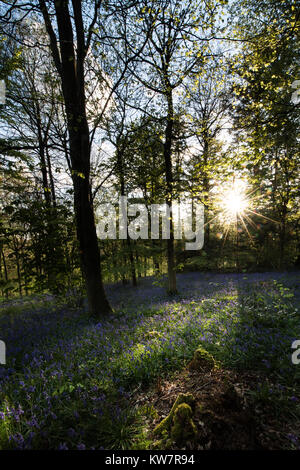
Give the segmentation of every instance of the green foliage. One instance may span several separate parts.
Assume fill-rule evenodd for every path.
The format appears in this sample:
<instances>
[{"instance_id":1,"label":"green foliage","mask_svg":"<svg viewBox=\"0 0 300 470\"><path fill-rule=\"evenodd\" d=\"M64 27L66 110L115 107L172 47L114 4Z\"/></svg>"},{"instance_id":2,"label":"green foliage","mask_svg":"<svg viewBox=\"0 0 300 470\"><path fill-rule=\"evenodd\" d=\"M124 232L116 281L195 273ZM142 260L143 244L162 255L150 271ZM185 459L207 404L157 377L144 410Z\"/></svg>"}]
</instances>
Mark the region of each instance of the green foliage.
<instances>
[{"instance_id":1,"label":"green foliage","mask_svg":"<svg viewBox=\"0 0 300 470\"><path fill-rule=\"evenodd\" d=\"M32 408L38 404L35 414L41 428L35 435L30 445L34 448L55 448L64 441L69 449L76 448L79 438L78 429L82 434L87 447L123 449L145 449L154 446L153 437L149 436L146 422L157 418L156 410L146 405L135 406L136 389L141 392L158 377L166 377L178 370L182 370L192 359L196 348L201 350L200 356L211 359L230 369L257 371L262 378L278 384L278 389L266 384L248 397L260 406L268 406L276 415L285 414L291 416L299 413L299 404L292 398L298 396L299 382L299 372L297 367L291 364L291 341L300 336L299 323L299 312L295 309L294 299L284 282L259 281L243 291L222 292L202 301L170 302L151 309L139 307L137 311L131 309L118 311L109 323L99 326L74 310L70 311L46 299L35 300L28 298L25 303L2 307L0 320L14 325L20 316L33 328L38 317L47 330L47 336L40 345L35 344L31 346L39 351L40 367L35 367L30 359L30 344L25 347L29 358L25 374L23 368L24 354L22 350L10 358L16 371L6 385L1 398L3 405L0 411L6 413L5 420L0 420L0 447L6 449L16 445L15 440L7 440L13 435L16 440L19 432L26 437L31 431ZM187 403L193 411L194 404L193 395L178 395L169 416L159 423L155 435L160 439L155 445L159 448L168 448L175 411L181 403ZM52 404L49 414L45 415L48 398ZM53 330L49 329L52 315L56 315ZM47 439L43 438L40 431L47 429ZM222 285L215 282L211 287L216 290ZM18 421L18 404L23 411ZM76 430L69 435L65 435L68 429ZM187 427L192 431L193 427L190 422Z\"/></svg>"}]
</instances>

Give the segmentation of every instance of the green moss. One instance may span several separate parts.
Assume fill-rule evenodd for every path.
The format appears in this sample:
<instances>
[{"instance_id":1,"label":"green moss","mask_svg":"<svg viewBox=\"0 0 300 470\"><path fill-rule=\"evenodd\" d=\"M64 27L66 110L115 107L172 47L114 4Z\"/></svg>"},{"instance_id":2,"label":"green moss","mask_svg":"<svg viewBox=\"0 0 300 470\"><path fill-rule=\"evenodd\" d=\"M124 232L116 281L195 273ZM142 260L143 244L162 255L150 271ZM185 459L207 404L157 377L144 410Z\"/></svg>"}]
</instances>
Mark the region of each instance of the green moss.
<instances>
[{"instance_id":1,"label":"green moss","mask_svg":"<svg viewBox=\"0 0 300 470\"><path fill-rule=\"evenodd\" d=\"M183 404L179 405L174 414L173 423L174 423L171 429L171 436L172 440L178 444L183 443L187 441L195 439L197 435L197 430L195 425L192 419L192 410L190 406L185 403L181 403Z\"/></svg>"},{"instance_id":2,"label":"green moss","mask_svg":"<svg viewBox=\"0 0 300 470\"><path fill-rule=\"evenodd\" d=\"M216 363L212 355L202 347L199 347L194 353L193 360L189 363L188 367L190 370L207 371L207 372L211 370L216 367Z\"/></svg>"},{"instance_id":3,"label":"green moss","mask_svg":"<svg viewBox=\"0 0 300 470\"><path fill-rule=\"evenodd\" d=\"M179 407L175 410L174 417L174 422L179 420L180 421L184 421L192 417L192 410L190 406L186 403L182 403L182 404L178 406Z\"/></svg>"},{"instance_id":4,"label":"green moss","mask_svg":"<svg viewBox=\"0 0 300 470\"><path fill-rule=\"evenodd\" d=\"M193 407L194 403L194 397L190 394L181 394L183 393L179 394L168 416L161 421L156 427L153 432L154 435L162 434L163 431L167 430L167 432L171 428L175 411L180 405L185 403Z\"/></svg>"},{"instance_id":5,"label":"green moss","mask_svg":"<svg viewBox=\"0 0 300 470\"><path fill-rule=\"evenodd\" d=\"M173 443L172 439L165 437L152 443L151 448L151 449L158 450L167 450L171 448Z\"/></svg>"},{"instance_id":6,"label":"green moss","mask_svg":"<svg viewBox=\"0 0 300 470\"><path fill-rule=\"evenodd\" d=\"M141 412L142 415L148 418L155 419L159 417L157 410L153 407L155 406L151 405L146 404L140 408Z\"/></svg>"}]
</instances>

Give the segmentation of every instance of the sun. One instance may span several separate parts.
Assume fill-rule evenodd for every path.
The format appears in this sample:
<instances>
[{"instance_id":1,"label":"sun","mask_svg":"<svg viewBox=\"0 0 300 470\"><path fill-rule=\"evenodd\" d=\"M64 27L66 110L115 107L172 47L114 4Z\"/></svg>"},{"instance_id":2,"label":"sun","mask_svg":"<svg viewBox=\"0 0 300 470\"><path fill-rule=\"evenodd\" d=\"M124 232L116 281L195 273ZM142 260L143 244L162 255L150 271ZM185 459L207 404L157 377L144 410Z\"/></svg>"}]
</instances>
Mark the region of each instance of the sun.
<instances>
[{"instance_id":1,"label":"sun","mask_svg":"<svg viewBox=\"0 0 300 470\"><path fill-rule=\"evenodd\" d=\"M222 233L218 232L217 237L223 239L223 246L232 229L236 235L236 239L238 239L238 233L245 231L251 243L254 244L254 240L249 230L250 225L255 231L260 228L255 220L258 216L263 219L275 223L279 222L260 213L256 204L264 197L261 193L255 194L258 188L251 188L249 184L245 179L236 178L230 182L224 182L220 185L216 185L214 189L213 206L217 214L205 223L205 225L217 223L217 226L225 228Z\"/></svg>"},{"instance_id":2,"label":"sun","mask_svg":"<svg viewBox=\"0 0 300 470\"><path fill-rule=\"evenodd\" d=\"M248 201L246 195L242 193L239 189L233 188L235 189L229 191L223 195L224 197L223 202L224 206L225 218L236 220L238 216L242 217L247 209L248 207Z\"/></svg>"},{"instance_id":3,"label":"sun","mask_svg":"<svg viewBox=\"0 0 300 470\"><path fill-rule=\"evenodd\" d=\"M243 219L250 205L250 201L247 195L247 187L246 183L242 180L236 180L228 186L223 187L219 194L217 203L220 214L220 217L225 225L229 225L236 222L239 219Z\"/></svg>"}]
</instances>

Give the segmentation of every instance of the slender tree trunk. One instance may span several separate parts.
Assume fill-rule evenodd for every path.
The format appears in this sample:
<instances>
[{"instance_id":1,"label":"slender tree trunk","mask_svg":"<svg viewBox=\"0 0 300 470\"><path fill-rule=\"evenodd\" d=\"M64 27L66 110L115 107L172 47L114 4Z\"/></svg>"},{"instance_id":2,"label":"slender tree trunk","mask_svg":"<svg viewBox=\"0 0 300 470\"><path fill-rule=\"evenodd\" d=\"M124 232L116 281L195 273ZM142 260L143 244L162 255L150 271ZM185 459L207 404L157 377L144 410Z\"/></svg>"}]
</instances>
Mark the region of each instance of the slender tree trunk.
<instances>
[{"instance_id":1,"label":"slender tree trunk","mask_svg":"<svg viewBox=\"0 0 300 470\"><path fill-rule=\"evenodd\" d=\"M124 173L123 154L122 150L119 148L117 148L117 165L119 174L120 184L121 196L126 196L125 191L125 178ZM127 226L127 234L126 243L128 251L128 255L129 259L130 267L132 282L133 286L137 286L137 282L135 266L133 252L130 239L129 237L128 228Z\"/></svg>"},{"instance_id":2,"label":"slender tree trunk","mask_svg":"<svg viewBox=\"0 0 300 470\"><path fill-rule=\"evenodd\" d=\"M46 151L47 163L48 171L50 186L51 192L52 202L54 209L56 206L56 195L54 181L53 177L52 166L50 157L48 149L46 147Z\"/></svg>"},{"instance_id":3,"label":"slender tree trunk","mask_svg":"<svg viewBox=\"0 0 300 470\"><path fill-rule=\"evenodd\" d=\"M2 256L4 271L5 281L7 285L8 282L8 274L6 262L4 252L2 248L1 251L0 255L2 255ZM10 297L9 296L8 294L8 290L6 290L6 298Z\"/></svg>"},{"instance_id":4,"label":"slender tree trunk","mask_svg":"<svg viewBox=\"0 0 300 470\"><path fill-rule=\"evenodd\" d=\"M285 255L286 232L286 209L284 206L281 220L279 238L280 236L279 246L280 244L279 255L279 266L281 270L284 267Z\"/></svg>"},{"instance_id":5,"label":"slender tree trunk","mask_svg":"<svg viewBox=\"0 0 300 470\"><path fill-rule=\"evenodd\" d=\"M168 273L168 293L173 294L177 293L174 254L174 241L173 218L172 211L173 189L173 176L172 167L171 152L173 133L174 112L173 107L172 90L168 88L167 95L168 109L167 124L165 132L164 155L166 179L166 202L170 209L170 236L167 242L167 251ZM169 82L166 86L169 87Z\"/></svg>"},{"instance_id":6,"label":"slender tree trunk","mask_svg":"<svg viewBox=\"0 0 300 470\"><path fill-rule=\"evenodd\" d=\"M139 257L137 249L136 248L135 255L135 260L137 271L138 278L141 278L142 276L141 272L140 267Z\"/></svg>"},{"instance_id":7,"label":"slender tree trunk","mask_svg":"<svg viewBox=\"0 0 300 470\"><path fill-rule=\"evenodd\" d=\"M298 235L297 240L297 257L295 262L295 266L299 268L300 266L300 238Z\"/></svg>"},{"instance_id":8,"label":"slender tree trunk","mask_svg":"<svg viewBox=\"0 0 300 470\"><path fill-rule=\"evenodd\" d=\"M122 243L123 251L121 256L123 269L122 270L122 285L126 285L128 282L126 278L127 264L127 259L125 251L126 251L125 247L126 245L126 241L124 240L122 240Z\"/></svg>"},{"instance_id":9,"label":"slender tree trunk","mask_svg":"<svg viewBox=\"0 0 300 470\"><path fill-rule=\"evenodd\" d=\"M137 282L135 266L134 258L132 249L131 242L129 237L128 236L126 241L129 252L129 257L131 273L132 283L135 288L137 286Z\"/></svg>"},{"instance_id":10,"label":"slender tree trunk","mask_svg":"<svg viewBox=\"0 0 300 470\"><path fill-rule=\"evenodd\" d=\"M160 272L159 264L157 260L154 258L154 265L155 275L158 276L159 276Z\"/></svg>"},{"instance_id":11,"label":"slender tree trunk","mask_svg":"<svg viewBox=\"0 0 300 470\"><path fill-rule=\"evenodd\" d=\"M15 259L16 257L17 270L18 284L20 297L22 297L22 284L21 279L20 264L19 255L17 251L16 254Z\"/></svg>"},{"instance_id":12,"label":"slender tree trunk","mask_svg":"<svg viewBox=\"0 0 300 470\"><path fill-rule=\"evenodd\" d=\"M45 148L44 143L43 143L41 138L39 137L40 142L39 143L39 149L40 167L42 175L42 179L44 195L45 201L48 207L52 206L51 205L51 195L49 191L48 179L46 163L45 154Z\"/></svg>"},{"instance_id":13,"label":"slender tree trunk","mask_svg":"<svg viewBox=\"0 0 300 470\"><path fill-rule=\"evenodd\" d=\"M205 194L204 200L205 202L206 215L205 234L205 238L206 250L209 250L210 246L210 234L209 213L209 195L210 185L209 178L207 172L207 167L208 155L209 145L208 136L206 132L205 136L203 157L204 165L204 177L203 182Z\"/></svg>"},{"instance_id":14,"label":"slender tree trunk","mask_svg":"<svg viewBox=\"0 0 300 470\"><path fill-rule=\"evenodd\" d=\"M115 254L117 250L117 247L112 246L113 251L112 256L113 274L113 281L114 283L118 282L118 277L119 279L118 272L118 267L116 261Z\"/></svg>"}]
</instances>

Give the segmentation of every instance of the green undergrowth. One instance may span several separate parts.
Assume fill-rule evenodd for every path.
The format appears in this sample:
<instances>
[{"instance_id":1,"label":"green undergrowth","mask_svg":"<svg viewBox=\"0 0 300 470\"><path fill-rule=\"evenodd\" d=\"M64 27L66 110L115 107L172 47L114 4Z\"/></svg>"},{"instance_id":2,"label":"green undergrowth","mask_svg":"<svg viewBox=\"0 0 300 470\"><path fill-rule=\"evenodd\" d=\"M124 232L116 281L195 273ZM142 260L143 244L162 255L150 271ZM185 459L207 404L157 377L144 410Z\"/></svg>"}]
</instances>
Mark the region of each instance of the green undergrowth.
<instances>
[{"instance_id":1,"label":"green undergrowth","mask_svg":"<svg viewBox=\"0 0 300 470\"><path fill-rule=\"evenodd\" d=\"M168 302L154 308L143 307L137 310L121 309L106 323L96 323L80 314L74 317L65 311L55 316L55 323L46 325L49 333L45 339L27 351L28 359L24 359L25 352L19 351L18 367L0 389L0 448L87 448L132 449L151 448L151 442L146 423L156 414L154 409L136 405L134 397L136 393L146 393L158 378L170 377L185 368L192 360L195 350L205 350L219 367L241 371L252 370L269 380L262 380L262 386L250 392L249 399L263 406L267 403L274 411L274 416L281 418L283 410L286 416L300 416L299 401L300 367L291 363L291 345L294 339L300 339L299 313L295 305L292 292L279 285L273 284L268 290L255 287L243 292L232 291L214 298ZM17 306L5 307L0 318L23 315L29 305L21 307ZM44 304L43 316L48 319L55 309L51 303ZM34 306L30 304L29 308L38 314L41 304ZM9 367L16 365L16 356L8 359Z\"/></svg>"}]
</instances>

